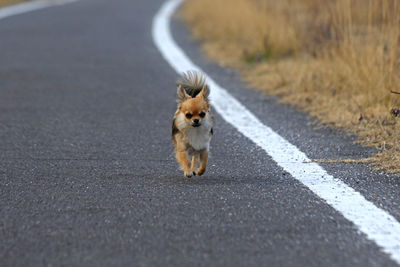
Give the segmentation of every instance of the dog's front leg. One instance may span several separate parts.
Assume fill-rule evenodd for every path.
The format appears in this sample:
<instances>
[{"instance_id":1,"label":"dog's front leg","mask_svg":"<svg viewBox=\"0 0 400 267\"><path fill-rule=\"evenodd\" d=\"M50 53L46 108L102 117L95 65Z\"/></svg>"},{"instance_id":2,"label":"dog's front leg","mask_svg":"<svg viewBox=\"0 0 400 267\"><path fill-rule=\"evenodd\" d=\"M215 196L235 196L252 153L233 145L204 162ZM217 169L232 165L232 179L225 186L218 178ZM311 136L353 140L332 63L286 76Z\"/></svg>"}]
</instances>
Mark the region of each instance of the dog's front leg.
<instances>
[{"instance_id":1,"label":"dog's front leg","mask_svg":"<svg viewBox=\"0 0 400 267\"><path fill-rule=\"evenodd\" d=\"M189 178L193 175L193 171L191 169L191 165L185 150L177 150L176 157L179 164L180 164L184 171L184 175Z\"/></svg>"}]
</instances>

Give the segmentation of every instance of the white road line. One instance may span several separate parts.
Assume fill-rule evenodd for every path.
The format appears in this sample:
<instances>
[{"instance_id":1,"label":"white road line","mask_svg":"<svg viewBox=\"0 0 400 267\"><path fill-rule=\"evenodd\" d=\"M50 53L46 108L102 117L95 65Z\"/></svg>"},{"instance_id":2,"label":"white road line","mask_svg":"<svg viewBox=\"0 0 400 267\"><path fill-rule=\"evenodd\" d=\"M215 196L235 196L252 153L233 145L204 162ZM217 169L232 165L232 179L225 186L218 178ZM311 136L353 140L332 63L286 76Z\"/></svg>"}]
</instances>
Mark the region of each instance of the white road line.
<instances>
[{"instance_id":1,"label":"white road line","mask_svg":"<svg viewBox=\"0 0 400 267\"><path fill-rule=\"evenodd\" d=\"M276 163L311 190L318 196L342 214L346 218L355 224L369 239L373 241L396 262L400 265L400 223L387 212L377 207L372 203L368 201L359 193L341 181L328 174L322 167L315 163L303 163L311 160L296 147L265 125L224 89L209 77L207 77L211 90L212 105L219 114L223 118L240 132L266 151ZM170 0L165 3L154 17L152 31L153 39L165 60L180 74L188 70L197 70L204 72L190 60L172 38L169 27L171 16L183 0Z\"/></svg>"},{"instance_id":2,"label":"white road line","mask_svg":"<svg viewBox=\"0 0 400 267\"><path fill-rule=\"evenodd\" d=\"M25 2L18 4L6 7L0 9L0 19L3 19L11 16L20 14L25 13L36 10L41 9L48 7L57 5L61 5L77 1L78 0L39 0L37 1Z\"/></svg>"}]
</instances>

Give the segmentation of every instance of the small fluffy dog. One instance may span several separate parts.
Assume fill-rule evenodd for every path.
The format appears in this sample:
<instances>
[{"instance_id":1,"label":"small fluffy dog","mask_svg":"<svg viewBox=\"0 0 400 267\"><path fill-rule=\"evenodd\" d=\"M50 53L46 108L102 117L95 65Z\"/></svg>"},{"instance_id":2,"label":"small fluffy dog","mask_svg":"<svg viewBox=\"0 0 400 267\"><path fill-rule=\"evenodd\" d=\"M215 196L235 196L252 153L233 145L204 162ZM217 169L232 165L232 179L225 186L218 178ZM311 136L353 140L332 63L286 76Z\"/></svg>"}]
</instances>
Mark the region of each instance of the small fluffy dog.
<instances>
[{"instance_id":1,"label":"small fluffy dog","mask_svg":"<svg viewBox=\"0 0 400 267\"><path fill-rule=\"evenodd\" d=\"M193 71L187 71L177 82L178 87L177 94L177 110L174 116L172 124L172 137L175 149L176 158L183 170L185 176L189 178L193 175L201 175L205 172L207 165L210 141L213 134L213 123L214 119L210 111L210 105L208 97L210 92L204 76L201 73ZM197 167L198 159L200 162L198 169Z\"/></svg>"}]
</instances>

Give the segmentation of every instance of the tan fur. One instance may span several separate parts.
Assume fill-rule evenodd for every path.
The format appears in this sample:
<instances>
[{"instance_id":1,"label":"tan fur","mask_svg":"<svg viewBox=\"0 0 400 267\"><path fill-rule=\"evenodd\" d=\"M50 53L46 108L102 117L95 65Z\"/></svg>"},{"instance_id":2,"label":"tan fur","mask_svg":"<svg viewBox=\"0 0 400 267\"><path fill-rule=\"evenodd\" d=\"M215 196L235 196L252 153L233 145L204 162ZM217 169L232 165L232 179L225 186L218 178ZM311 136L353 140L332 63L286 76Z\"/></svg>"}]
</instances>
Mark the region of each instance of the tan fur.
<instances>
[{"instance_id":1,"label":"tan fur","mask_svg":"<svg viewBox=\"0 0 400 267\"><path fill-rule=\"evenodd\" d=\"M212 132L212 127L214 119L210 111L210 106L208 98L209 94L209 89L205 81L205 77L197 72L186 72L178 81L177 99L178 105L177 110L174 116L172 126L172 137L176 154L176 158L183 170L186 177L190 177L193 175L201 175L205 172L207 165L209 149L209 144L211 140ZM197 163L200 159L200 165L197 169Z\"/></svg>"}]
</instances>

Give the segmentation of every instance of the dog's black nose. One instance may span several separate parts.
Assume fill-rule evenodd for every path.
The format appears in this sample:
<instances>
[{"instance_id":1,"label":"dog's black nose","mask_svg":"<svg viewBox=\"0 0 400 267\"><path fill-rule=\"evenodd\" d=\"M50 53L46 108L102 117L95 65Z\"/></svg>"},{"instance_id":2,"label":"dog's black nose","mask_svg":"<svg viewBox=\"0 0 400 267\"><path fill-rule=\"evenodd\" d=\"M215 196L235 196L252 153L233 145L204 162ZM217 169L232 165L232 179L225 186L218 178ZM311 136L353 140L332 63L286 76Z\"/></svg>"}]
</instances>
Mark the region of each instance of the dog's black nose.
<instances>
[{"instance_id":1,"label":"dog's black nose","mask_svg":"<svg viewBox=\"0 0 400 267\"><path fill-rule=\"evenodd\" d=\"M196 124L200 123L199 122L199 119L195 119L192 121Z\"/></svg>"}]
</instances>

